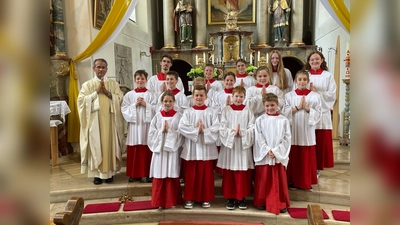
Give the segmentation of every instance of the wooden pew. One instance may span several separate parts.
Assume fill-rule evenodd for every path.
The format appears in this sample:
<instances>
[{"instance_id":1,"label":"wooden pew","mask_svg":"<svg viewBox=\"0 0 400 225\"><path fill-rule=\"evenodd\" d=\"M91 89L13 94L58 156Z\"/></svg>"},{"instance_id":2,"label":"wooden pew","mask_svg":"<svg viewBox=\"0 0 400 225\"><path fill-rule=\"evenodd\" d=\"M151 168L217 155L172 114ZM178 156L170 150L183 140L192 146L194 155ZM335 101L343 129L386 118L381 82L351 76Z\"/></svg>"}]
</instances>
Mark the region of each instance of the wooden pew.
<instances>
[{"instance_id":1,"label":"wooden pew","mask_svg":"<svg viewBox=\"0 0 400 225\"><path fill-rule=\"evenodd\" d=\"M313 205L309 204L307 207L307 213L308 225L327 225L327 223L325 223L323 218L322 211L319 205Z\"/></svg>"},{"instance_id":2,"label":"wooden pew","mask_svg":"<svg viewBox=\"0 0 400 225\"><path fill-rule=\"evenodd\" d=\"M64 212L60 212L55 214L54 218L50 221L50 225L79 225L80 220L83 212L84 206L84 201L82 197L71 197L67 202Z\"/></svg>"}]
</instances>

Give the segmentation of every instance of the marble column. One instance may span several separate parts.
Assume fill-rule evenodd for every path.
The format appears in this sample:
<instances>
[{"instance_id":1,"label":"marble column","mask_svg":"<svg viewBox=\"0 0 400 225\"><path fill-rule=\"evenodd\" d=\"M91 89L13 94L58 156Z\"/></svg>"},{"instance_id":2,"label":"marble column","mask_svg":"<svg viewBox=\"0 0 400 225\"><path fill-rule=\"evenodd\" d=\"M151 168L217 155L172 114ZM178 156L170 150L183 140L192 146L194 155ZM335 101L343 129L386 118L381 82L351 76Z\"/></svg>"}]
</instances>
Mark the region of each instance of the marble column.
<instances>
[{"instance_id":1,"label":"marble column","mask_svg":"<svg viewBox=\"0 0 400 225\"><path fill-rule=\"evenodd\" d=\"M195 31L196 36L195 41L196 39L196 47L194 48L203 49L207 49L206 42L206 35L207 37L206 29L206 25L207 17L206 19L207 11L207 1L203 0L195 0L195 22L196 28L195 26L196 33Z\"/></svg>"},{"instance_id":2,"label":"marble column","mask_svg":"<svg viewBox=\"0 0 400 225\"><path fill-rule=\"evenodd\" d=\"M64 23L63 4L63 0L52 0L52 5L53 9L52 13L53 19L52 17L54 41L53 43L54 47L55 55L60 56L66 56L65 49L65 44L64 27Z\"/></svg>"},{"instance_id":3,"label":"marble column","mask_svg":"<svg viewBox=\"0 0 400 225\"><path fill-rule=\"evenodd\" d=\"M164 45L163 49L174 49L175 47L175 42L174 23L173 17L174 9L174 1L170 0L166 1L163 1L163 19L164 39Z\"/></svg>"},{"instance_id":4,"label":"marble column","mask_svg":"<svg viewBox=\"0 0 400 225\"><path fill-rule=\"evenodd\" d=\"M257 21L256 19L257 28L256 26L257 32L257 38L258 46L269 46L268 43L269 32L268 25L268 18L270 17L268 13L268 1L264 0L259 0L261 1L257 1Z\"/></svg>"},{"instance_id":5,"label":"marble column","mask_svg":"<svg viewBox=\"0 0 400 225\"><path fill-rule=\"evenodd\" d=\"M304 5L303 1L292 1L291 16L290 24L289 25L291 28L291 36L290 38L291 42L290 46L298 46L305 45L303 41L302 42L303 36L303 28L304 22L303 17Z\"/></svg>"}]
</instances>

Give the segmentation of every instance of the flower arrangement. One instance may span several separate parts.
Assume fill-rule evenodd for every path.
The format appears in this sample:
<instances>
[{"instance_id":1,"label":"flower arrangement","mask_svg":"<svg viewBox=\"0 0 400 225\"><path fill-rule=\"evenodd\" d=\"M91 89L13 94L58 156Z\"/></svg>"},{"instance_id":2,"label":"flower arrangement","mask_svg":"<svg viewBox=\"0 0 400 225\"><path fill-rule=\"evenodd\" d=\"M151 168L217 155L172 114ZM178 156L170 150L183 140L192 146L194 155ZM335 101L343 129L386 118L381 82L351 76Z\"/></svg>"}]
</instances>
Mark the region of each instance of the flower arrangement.
<instances>
[{"instance_id":1,"label":"flower arrangement","mask_svg":"<svg viewBox=\"0 0 400 225\"><path fill-rule=\"evenodd\" d=\"M199 77L203 77L203 78L205 77L203 69L200 67L196 67L198 68L192 68L187 74L188 77L193 79L194 78ZM214 70L213 77L217 77L218 75L217 73L218 69L216 68L214 68Z\"/></svg>"},{"instance_id":2,"label":"flower arrangement","mask_svg":"<svg viewBox=\"0 0 400 225\"><path fill-rule=\"evenodd\" d=\"M246 68L246 73L250 74L248 75L253 75L255 71L256 69L257 71L257 67L256 67L251 64Z\"/></svg>"}]
</instances>

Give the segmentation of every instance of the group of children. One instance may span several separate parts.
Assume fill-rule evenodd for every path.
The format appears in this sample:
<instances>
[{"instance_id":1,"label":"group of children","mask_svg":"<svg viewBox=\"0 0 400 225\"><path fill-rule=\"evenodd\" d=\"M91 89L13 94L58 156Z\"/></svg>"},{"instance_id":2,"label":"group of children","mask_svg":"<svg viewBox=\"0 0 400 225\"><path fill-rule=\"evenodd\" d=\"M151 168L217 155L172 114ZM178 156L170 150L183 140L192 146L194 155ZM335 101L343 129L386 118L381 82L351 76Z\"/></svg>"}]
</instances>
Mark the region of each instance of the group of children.
<instances>
[{"instance_id":1,"label":"group of children","mask_svg":"<svg viewBox=\"0 0 400 225\"><path fill-rule=\"evenodd\" d=\"M312 190L311 185L317 183L316 143L315 128L321 119L321 94L312 86L308 89L310 78L308 71L300 70L295 77L296 90L286 91L272 84L274 72L267 67L259 67L255 74L256 79L246 74L244 69L245 61L240 58L237 62L238 75L228 71L224 76L224 86L213 78L214 65L208 63L205 67L205 79L195 79L192 95L186 97L177 86L180 80L177 72L169 71L151 77L147 83L147 73L142 70L135 71L134 78L137 88L127 93L124 98L121 111L128 124L127 145L127 173L130 183L143 178L152 183L152 206L168 208L184 203L184 208L191 209L196 201L206 208L210 207L210 202L215 199L214 186L214 170L222 174L222 194L227 200L226 208L230 210L235 209L236 201L239 209L247 209L246 197L253 193L254 205L258 208L277 214L284 212L290 206L288 187ZM185 179L183 200L179 178ZM171 59L165 55L160 63L163 69L163 61ZM286 83L283 89L291 89Z\"/></svg>"}]
</instances>

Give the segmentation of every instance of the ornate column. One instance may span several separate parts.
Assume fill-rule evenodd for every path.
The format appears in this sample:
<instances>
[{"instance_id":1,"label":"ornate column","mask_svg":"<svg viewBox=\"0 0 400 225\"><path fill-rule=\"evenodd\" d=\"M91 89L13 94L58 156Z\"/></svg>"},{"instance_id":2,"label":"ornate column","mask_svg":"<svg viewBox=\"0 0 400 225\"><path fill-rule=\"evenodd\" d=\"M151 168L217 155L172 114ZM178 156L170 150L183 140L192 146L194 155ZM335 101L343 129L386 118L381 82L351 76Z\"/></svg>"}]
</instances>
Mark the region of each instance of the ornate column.
<instances>
[{"instance_id":1,"label":"ornate column","mask_svg":"<svg viewBox=\"0 0 400 225\"><path fill-rule=\"evenodd\" d=\"M174 49L175 47L175 39L173 14L174 10L174 1L169 0L167 1L163 1L163 19L164 39L164 45L163 49Z\"/></svg>"},{"instance_id":2,"label":"ornate column","mask_svg":"<svg viewBox=\"0 0 400 225\"><path fill-rule=\"evenodd\" d=\"M50 31L53 39L50 46L50 52L54 52L54 54L50 56L50 72L49 76L50 82L50 101L58 100L62 100L68 102L68 98L66 88L67 88L66 81L70 74L69 65L70 58L66 55L65 46L64 19L64 0L52 0L51 2L50 9L52 14L50 23L53 25ZM57 129L58 133L58 148L59 152L63 155L67 155L72 153L73 149L70 143L67 142L67 130L68 122L61 119L62 118L57 116L53 118L55 119L62 120L63 124L59 125Z\"/></svg>"},{"instance_id":3,"label":"ornate column","mask_svg":"<svg viewBox=\"0 0 400 225\"><path fill-rule=\"evenodd\" d=\"M304 5L303 1L292 1L291 16L291 20L290 24L291 30L291 35L290 39L292 43L291 42L290 46L296 46L305 45L303 41L302 42L303 36L303 26L304 22L303 17Z\"/></svg>"},{"instance_id":4,"label":"ornate column","mask_svg":"<svg viewBox=\"0 0 400 225\"><path fill-rule=\"evenodd\" d=\"M65 46L64 25L63 4L63 0L52 0L52 9L53 7L52 16L53 29L54 40L53 44L56 57L57 56L66 56L65 50Z\"/></svg>"},{"instance_id":5,"label":"ornate column","mask_svg":"<svg viewBox=\"0 0 400 225\"><path fill-rule=\"evenodd\" d=\"M198 45L194 48L203 49L207 49L206 42L206 25L207 17L206 19L207 5L207 1L201 0L195 0L195 14L196 20L195 18L196 24L196 29L195 27L196 33L195 31L196 36L195 41L196 39L196 45Z\"/></svg>"},{"instance_id":6,"label":"ornate column","mask_svg":"<svg viewBox=\"0 0 400 225\"><path fill-rule=\"evenodd\" d=\"M339 140L340 145L346 145L350 144L349 130L350 128L350 78L346 78L341 80L346 84L345 99L345 104L344 121L344 125L343 123L344 128L343 137Z\"/></svg>"},{"instance_id":7,"label":"ornate column","mask_svg":"<svg viewBox=\"0 0 400 225\"><path fill-rule=\"evenodd\" d=\"M269 16L268 11L268 1L264 0L259 0L261 1L257 1L257 38L258 46L269 46L268 43L269 32L268 25L268 20Z\"/></svg>"}]
</instances>

